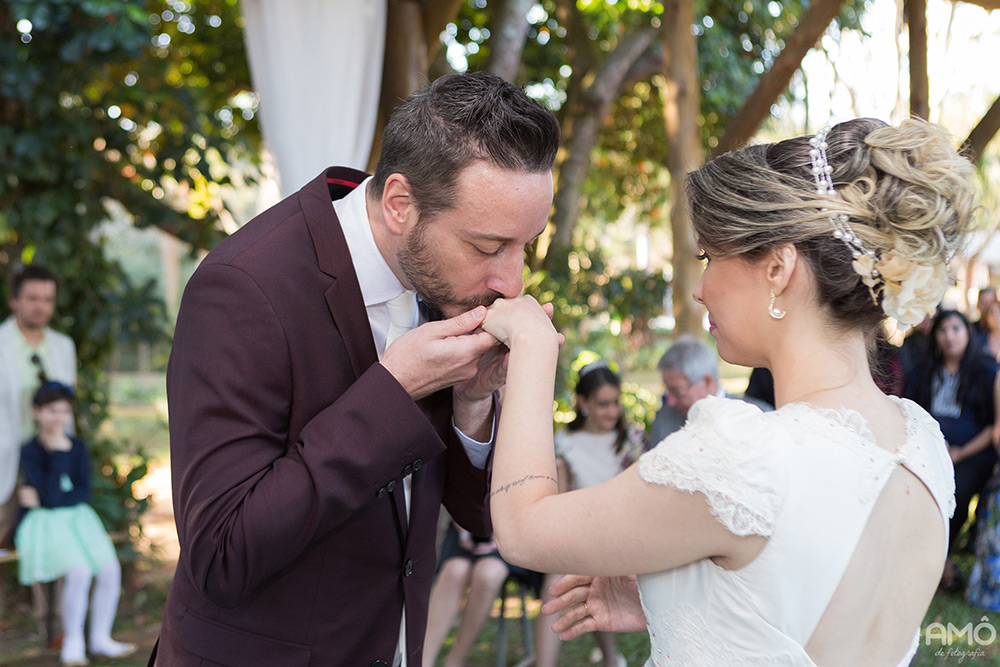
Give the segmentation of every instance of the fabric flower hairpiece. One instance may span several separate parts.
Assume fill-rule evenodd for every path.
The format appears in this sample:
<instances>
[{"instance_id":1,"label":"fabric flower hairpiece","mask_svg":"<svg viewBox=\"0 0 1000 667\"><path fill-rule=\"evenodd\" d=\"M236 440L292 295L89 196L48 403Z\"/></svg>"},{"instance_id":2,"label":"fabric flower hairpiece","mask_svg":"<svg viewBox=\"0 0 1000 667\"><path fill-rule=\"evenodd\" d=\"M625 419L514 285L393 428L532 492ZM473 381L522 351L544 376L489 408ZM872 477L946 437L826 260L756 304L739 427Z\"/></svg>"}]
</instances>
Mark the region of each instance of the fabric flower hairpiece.
<instances>
[{"instance_id":1,"label":"fabric flower hairpiece","mask_svg":"<svg viewBox=\"0 0 1000 667\"><path fill-rule=\"evenodd\" d=\"M828 213L834 237L842 241L851 251L853 258L852 267L869 290L874 305L878 305L878 294L882 295L882 310L899 322L904 330L921 322L927 315L932 315L943 297L949 281L944 262L933 264L922 263L907 259L905 249L897 242L892 250L883 252L880 256L865 246L850 226L847 215ZM836 196L832 180L832 168L827 159L826 150L828 146L826 138L831 128L826 126L810 139L810 154L817 195Z\"/></svg>"}]
</instances>

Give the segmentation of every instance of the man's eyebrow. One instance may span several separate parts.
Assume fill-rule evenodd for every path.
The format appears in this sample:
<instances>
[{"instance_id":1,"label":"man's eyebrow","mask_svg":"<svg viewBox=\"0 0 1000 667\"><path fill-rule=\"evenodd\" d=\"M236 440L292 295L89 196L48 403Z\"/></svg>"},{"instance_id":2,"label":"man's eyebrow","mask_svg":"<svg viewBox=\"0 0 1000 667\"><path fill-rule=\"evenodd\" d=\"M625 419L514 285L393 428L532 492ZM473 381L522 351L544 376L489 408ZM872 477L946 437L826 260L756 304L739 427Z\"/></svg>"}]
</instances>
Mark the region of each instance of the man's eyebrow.
<instances>
[{"instance_id":1,"label":"man's eyebrow","mask_svg":"<svg viewBox=\"0 0 1000 667\"><path fill-rule=\"evenodd\" d=\"M514 238L488 232L482 232L470 231L469 234L470 238L477 240L489 241L503 243L512 243L516 241ZM528 243L535 241L544 232L544 228L531 238Z\"/></svg>"}]
</instances>

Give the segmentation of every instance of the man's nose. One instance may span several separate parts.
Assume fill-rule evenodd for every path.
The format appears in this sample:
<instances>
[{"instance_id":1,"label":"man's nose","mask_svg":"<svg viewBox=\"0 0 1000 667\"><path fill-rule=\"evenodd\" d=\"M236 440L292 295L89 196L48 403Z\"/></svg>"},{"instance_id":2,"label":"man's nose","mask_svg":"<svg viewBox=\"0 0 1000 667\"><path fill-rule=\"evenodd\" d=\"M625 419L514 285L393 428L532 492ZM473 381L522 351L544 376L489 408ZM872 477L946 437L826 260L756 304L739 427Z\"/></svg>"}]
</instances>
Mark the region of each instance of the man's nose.
<instances>
[{"instance_id":1,"label":"man's nose","mask_svg":"<svg viewBox=\"0 0 1000 667\"><path fill-rule=\"evenodd\" d=\"M668 391L665 396L666 396L665 400L667 405L674 408L678 401L678 398Z\"/></svg>"},{"instance_id":2,"label":"man's nose","mask_svg":"<svg viewBox=\"0 0 1000 667\"><path fill-rule=\"evenodd\" d=\"M520 295L523 288L523 280L524 258L523 253L511 253L511 258L504 262L489 280L487 286L491 290L498 292L509 298Z\"/></svg>"}]
</instances>

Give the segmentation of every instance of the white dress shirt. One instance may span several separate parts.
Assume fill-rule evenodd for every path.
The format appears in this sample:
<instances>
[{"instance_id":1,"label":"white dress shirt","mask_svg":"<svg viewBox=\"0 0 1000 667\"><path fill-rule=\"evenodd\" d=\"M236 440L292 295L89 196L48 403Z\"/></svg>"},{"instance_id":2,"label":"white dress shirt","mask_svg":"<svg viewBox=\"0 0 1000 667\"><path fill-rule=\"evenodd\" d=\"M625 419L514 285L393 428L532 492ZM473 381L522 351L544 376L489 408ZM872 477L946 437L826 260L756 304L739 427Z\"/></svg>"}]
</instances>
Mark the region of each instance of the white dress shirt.
<instances>
[{"instance_id":1,"label":"white dress shirt","mask_svg":"<svg viewBox=\"0 0 1000 667\"><path fill-rule=\"evenodd\" d=\"M369 177L344 198L334 201L333 206L341 225L358 279L379 359L384 355L390 318L386 302L398 296L406 290L389 267L375 242L368 216L366 190L371 178ZM496 432L496 415L490 441L483 443L468 437L453 425L455 431L463 445L473 466L484 469ZM405 608L400 629L399 648L395 663L401 667L407 667L405 645ZM410 476L403 479L405 504L408 516L410 505ZM420 325L420 315L418 310L414 325Z\"/></svg>"}]
</instances>

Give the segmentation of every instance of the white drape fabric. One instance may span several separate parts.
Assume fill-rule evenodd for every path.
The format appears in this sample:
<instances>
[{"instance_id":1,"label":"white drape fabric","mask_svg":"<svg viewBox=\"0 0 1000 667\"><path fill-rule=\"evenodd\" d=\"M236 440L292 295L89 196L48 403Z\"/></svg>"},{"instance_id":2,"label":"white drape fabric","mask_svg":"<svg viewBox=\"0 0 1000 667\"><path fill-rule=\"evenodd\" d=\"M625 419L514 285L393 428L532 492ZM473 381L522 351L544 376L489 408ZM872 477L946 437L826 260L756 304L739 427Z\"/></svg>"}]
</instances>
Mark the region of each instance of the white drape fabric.
<instances>
[{"instance_id":1,"label":"white drape fabric","mask_svg":"<svg viewBox=\"0 0 1000 667\"><path fill-rule=\"evenodd\" d=\"M382 75L386 19L386 0L240 0L245 24L245 37L252 82L260 97L259 116L264 140L272 154L278 172L282 197L295 192L327 166L335 165L366 169L374 134Z\"/></svg>"}]
</instances>

